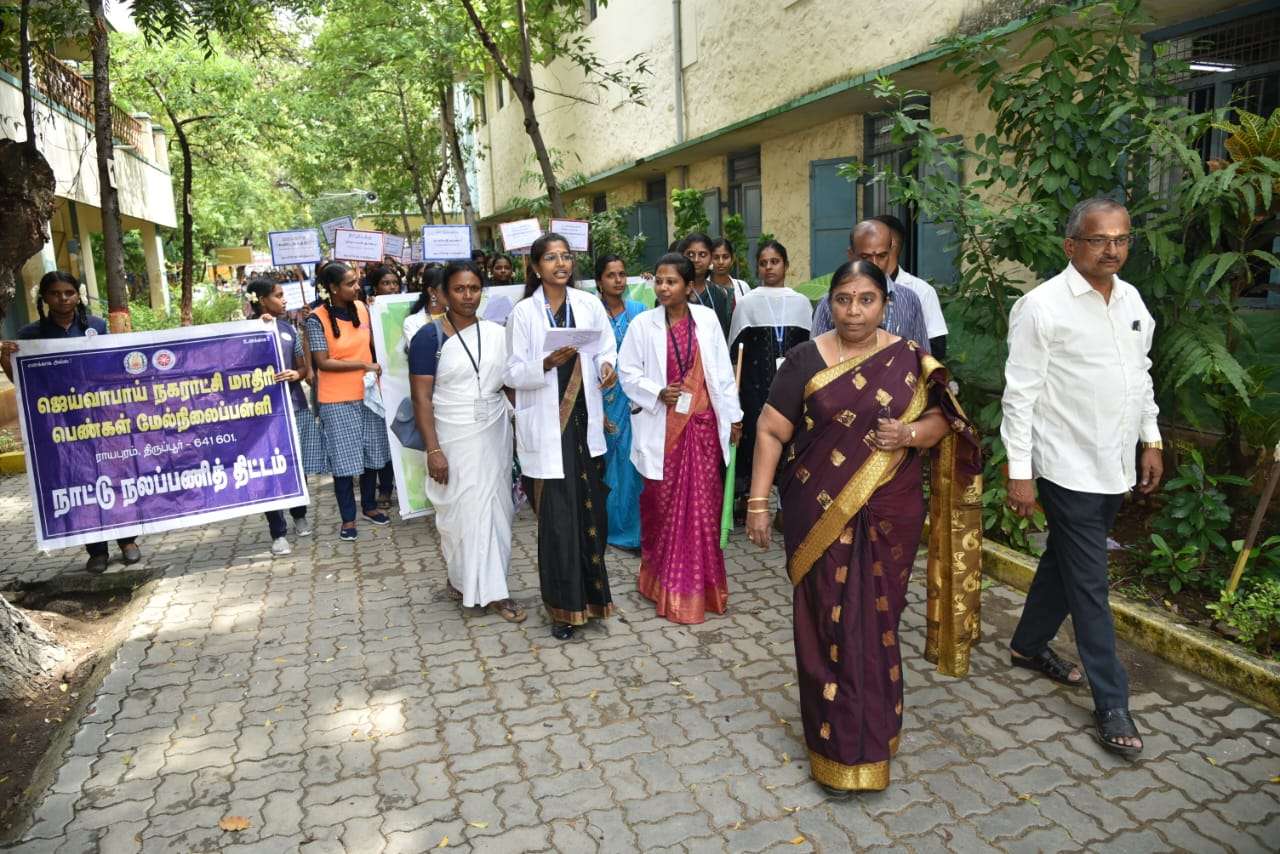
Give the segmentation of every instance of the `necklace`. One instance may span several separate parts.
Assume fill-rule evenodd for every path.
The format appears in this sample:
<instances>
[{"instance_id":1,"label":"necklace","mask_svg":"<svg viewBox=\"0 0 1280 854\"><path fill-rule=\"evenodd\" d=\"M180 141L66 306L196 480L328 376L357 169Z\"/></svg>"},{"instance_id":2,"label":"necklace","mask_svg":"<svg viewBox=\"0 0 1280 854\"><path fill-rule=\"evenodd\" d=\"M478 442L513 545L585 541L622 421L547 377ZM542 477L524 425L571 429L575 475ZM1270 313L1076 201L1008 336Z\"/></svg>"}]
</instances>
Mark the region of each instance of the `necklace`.
<instances>
[{"instance_id":1,"label":"necklace","mask_svg":"<svg viewBox=\"0 0 1280 854\"><path fill-rule=\"evenodd\" d=\"M848 357L845 355L843 339L837 331L837 338L839 363L843 363L846 359L867 353L874 349L879 341L879 330L876 330L872 337L872 342L870 346L851 352Z\"/></svg>"}]
</instances>

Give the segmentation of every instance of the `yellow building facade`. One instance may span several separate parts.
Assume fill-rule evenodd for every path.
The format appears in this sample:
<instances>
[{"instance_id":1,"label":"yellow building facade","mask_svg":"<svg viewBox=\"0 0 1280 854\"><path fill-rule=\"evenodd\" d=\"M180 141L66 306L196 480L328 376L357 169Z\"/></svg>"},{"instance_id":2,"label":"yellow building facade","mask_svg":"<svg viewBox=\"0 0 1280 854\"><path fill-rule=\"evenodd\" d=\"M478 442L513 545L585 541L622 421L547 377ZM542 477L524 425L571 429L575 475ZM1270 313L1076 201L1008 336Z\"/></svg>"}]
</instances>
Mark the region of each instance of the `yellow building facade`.
<instances>
[{"instance_id":1,"label":"yellow building facade","mask_svg":"<svg viewBox=\"0 0 1280 854\"><path fill-rule=\"evenodd\" d=\"M880 75L892 76L900 88L928 92L930 119L966 139L993 129L984 97L942 70L938 40L954 34L1005 30L1027 38L1023 4L1006 0L777 0L766 4L750 0L613 0L606 6L586 3L586 32L603 63L614 67L637 54L646 53L651 70L643 103L628 101L617 91L592 88L579 70L562 60L535 69L538 121L572 199L590 199L594 209L638 205L637 227L646 233L650 259L667 247L673 218L669 194L678 187L702 190L714 236L726 215L742 214L750 237L769 232L789 249L793 281L828 273L843 259L849 229L857 219L889 212L901 216L911 229L904 265L925 277L945 280L954 263L926 223L916 222L909 211L893 209L875 186L853 186L837 172L842 164L860 160L887 167L906 158L889 140L869 85ZM515 200L534 194L528 177L537 173L520 106L506 83L490 75L478 111L477 207L482 227L523 216ZM1220 55L1230 39L1276 18L1275 3L1227 3L1210 0L1147 0L1153 40L1210 40ZM1226 60L1234 73L1213 74L1212 84L1244 79L1249 69Z\"/></svg>"}]
</instances>

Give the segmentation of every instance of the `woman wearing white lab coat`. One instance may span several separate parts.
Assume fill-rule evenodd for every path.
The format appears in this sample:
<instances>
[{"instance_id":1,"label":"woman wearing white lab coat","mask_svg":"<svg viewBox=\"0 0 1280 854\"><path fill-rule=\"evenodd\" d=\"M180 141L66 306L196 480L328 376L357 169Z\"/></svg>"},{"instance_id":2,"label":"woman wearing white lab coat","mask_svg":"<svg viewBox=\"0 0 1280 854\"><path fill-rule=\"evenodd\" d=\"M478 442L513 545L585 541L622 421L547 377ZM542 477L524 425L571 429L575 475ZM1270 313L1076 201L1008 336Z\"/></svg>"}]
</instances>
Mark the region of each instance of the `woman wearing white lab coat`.
<instances>
[{"instance_id":1,"label":"woman wearing white lab coat","mask_svg":"<svg viewBox=\"0 0 1280 854\"><path fill-rule=\"evenodd\" d=\"M690 260L672 252L656 264L654 287L660 306L633 319L619 355L619 372L625 393L638 409L632 416L633 437L631 459L646 482L640 498L642 560L639 578L640 592L656 604L658 614L679 623L702 623L707 612L724 613L727 603L727 584L724 560L719 541L723 484L720 463L728 461L730 445L740 437L742 414L728 351L716 311L689 302L695 272Z\"/></svg>"},{"instance_id":2,"label":"woman wearing white lab coat","mask_svg":"<svg viewBox=\"0 0 1280 854\"><path fill-rule=\"evenodd\" d=\"M573 255L564 237L548 232L531 245L525 298L514 307L507 323L509 355L503 382L515 390L516 450L529 494L538 519L538 559L542 598L553 624L552 635L564 641L572 637L575 627L614 613L604 560L608 528L603 463L606 447L601 389L615 384L616 345L609 321L599 298L573 287ZM551 328L595 329L598 334L584 347L546 350L543 343Z\"/></svg>"}]
</instances>

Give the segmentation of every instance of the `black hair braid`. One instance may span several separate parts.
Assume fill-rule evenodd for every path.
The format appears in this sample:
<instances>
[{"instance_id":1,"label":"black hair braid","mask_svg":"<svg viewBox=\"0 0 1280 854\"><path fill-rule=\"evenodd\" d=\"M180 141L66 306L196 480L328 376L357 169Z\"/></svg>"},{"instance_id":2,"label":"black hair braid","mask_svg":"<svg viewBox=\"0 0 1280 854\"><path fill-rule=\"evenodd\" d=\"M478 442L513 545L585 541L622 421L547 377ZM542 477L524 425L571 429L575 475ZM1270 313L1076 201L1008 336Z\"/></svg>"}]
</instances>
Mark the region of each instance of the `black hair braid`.
<instances>
[{"instance_id":1,"label":"black hair braid","mask_svg":"<svg viewBox=\"0 0 1280 854\"><path fill-rule=\"evenodd\" d=\"M335 339L340 338L340 330L333 307L330 295L326 297L324 303L329 319L332 331Z\"/></svg>"},{"instance_id":2,"label":"black hair braid","mask_svg":"<svg viewBox=\"0 0 1280 854\"><path fill-rule=\"evenodd\" d=\"M38 316L40 321L44 321L46 317L44 309L44 303L43 296L41 293L41 297L36 300L36 307Z\"/></svg>"},{"instance_id":3,"label":"black hair braid","mask_svg":"<svg viewBox=\"0 0 1280 854\"><path fill-rule=\"evenodd\" d=\"M76 310L76 316L78 325L81 332L88 330L88 318L87 309L83 300L78 303Z\"/></svg>"}]
</instances>

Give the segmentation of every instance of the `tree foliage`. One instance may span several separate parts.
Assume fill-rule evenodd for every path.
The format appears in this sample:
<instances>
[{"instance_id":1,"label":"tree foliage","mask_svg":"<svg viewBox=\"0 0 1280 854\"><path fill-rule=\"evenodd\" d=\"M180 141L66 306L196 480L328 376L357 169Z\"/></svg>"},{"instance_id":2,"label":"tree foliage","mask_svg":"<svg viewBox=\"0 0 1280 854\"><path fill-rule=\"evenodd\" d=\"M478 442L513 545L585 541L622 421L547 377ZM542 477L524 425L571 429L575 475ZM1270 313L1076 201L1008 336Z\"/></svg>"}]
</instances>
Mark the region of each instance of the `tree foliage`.
<instances>
[{"instance_id":1,"label":"tree foliage","mask_svg":"<svg viewBox=\"0 0 1280 854\"><path fill-rule=\"evenodd\" d=\"M1230 446L1239 450L1247 425L1255 442L1272 443L1280 427L1250 419L1262 391L1263 369L1248 363L1253 344L1236 308L1239 296L1279 262L1261 247L1274 237L1275 183L1280 177L1280 161L1258 154L1216 165L1203 162L1197 143L1227 112L1193 113L1171 80L1184 67L1158 56L1150 66L1133 62L1143 47L1137 34L1143 20L1138 0L1119 0L1079 9L1052 4L1033 15L1031 40L1019 42L1008 36L959 36L943 42L951 57L943 64L982 92L995 118L994 134L977 134L970 145L922 116L917 92L902 92L887 78L876 82L874 92L889 105L894 140L914 143L914 156L901 173L872 173L867 166L855 166L852 175L885 182L893 200L913 206L925 219L952 224L961 262L960 278L943 297L978 330L982 362L1003 363L1009 307L1024 290L1065 266L1061 244L1066 216L1076 201L1099 194L1118 199L1129 207L1137 240L1122 276L1139 288L1158 321L1154 371L1163 402L1186 422L1202 423L1206 403ZM960 351L951 360L971 391L976 384L999 392L1001 377ZM968 164L974 178L965 184L949 178Z\"/></svg>"}]
</instances>

